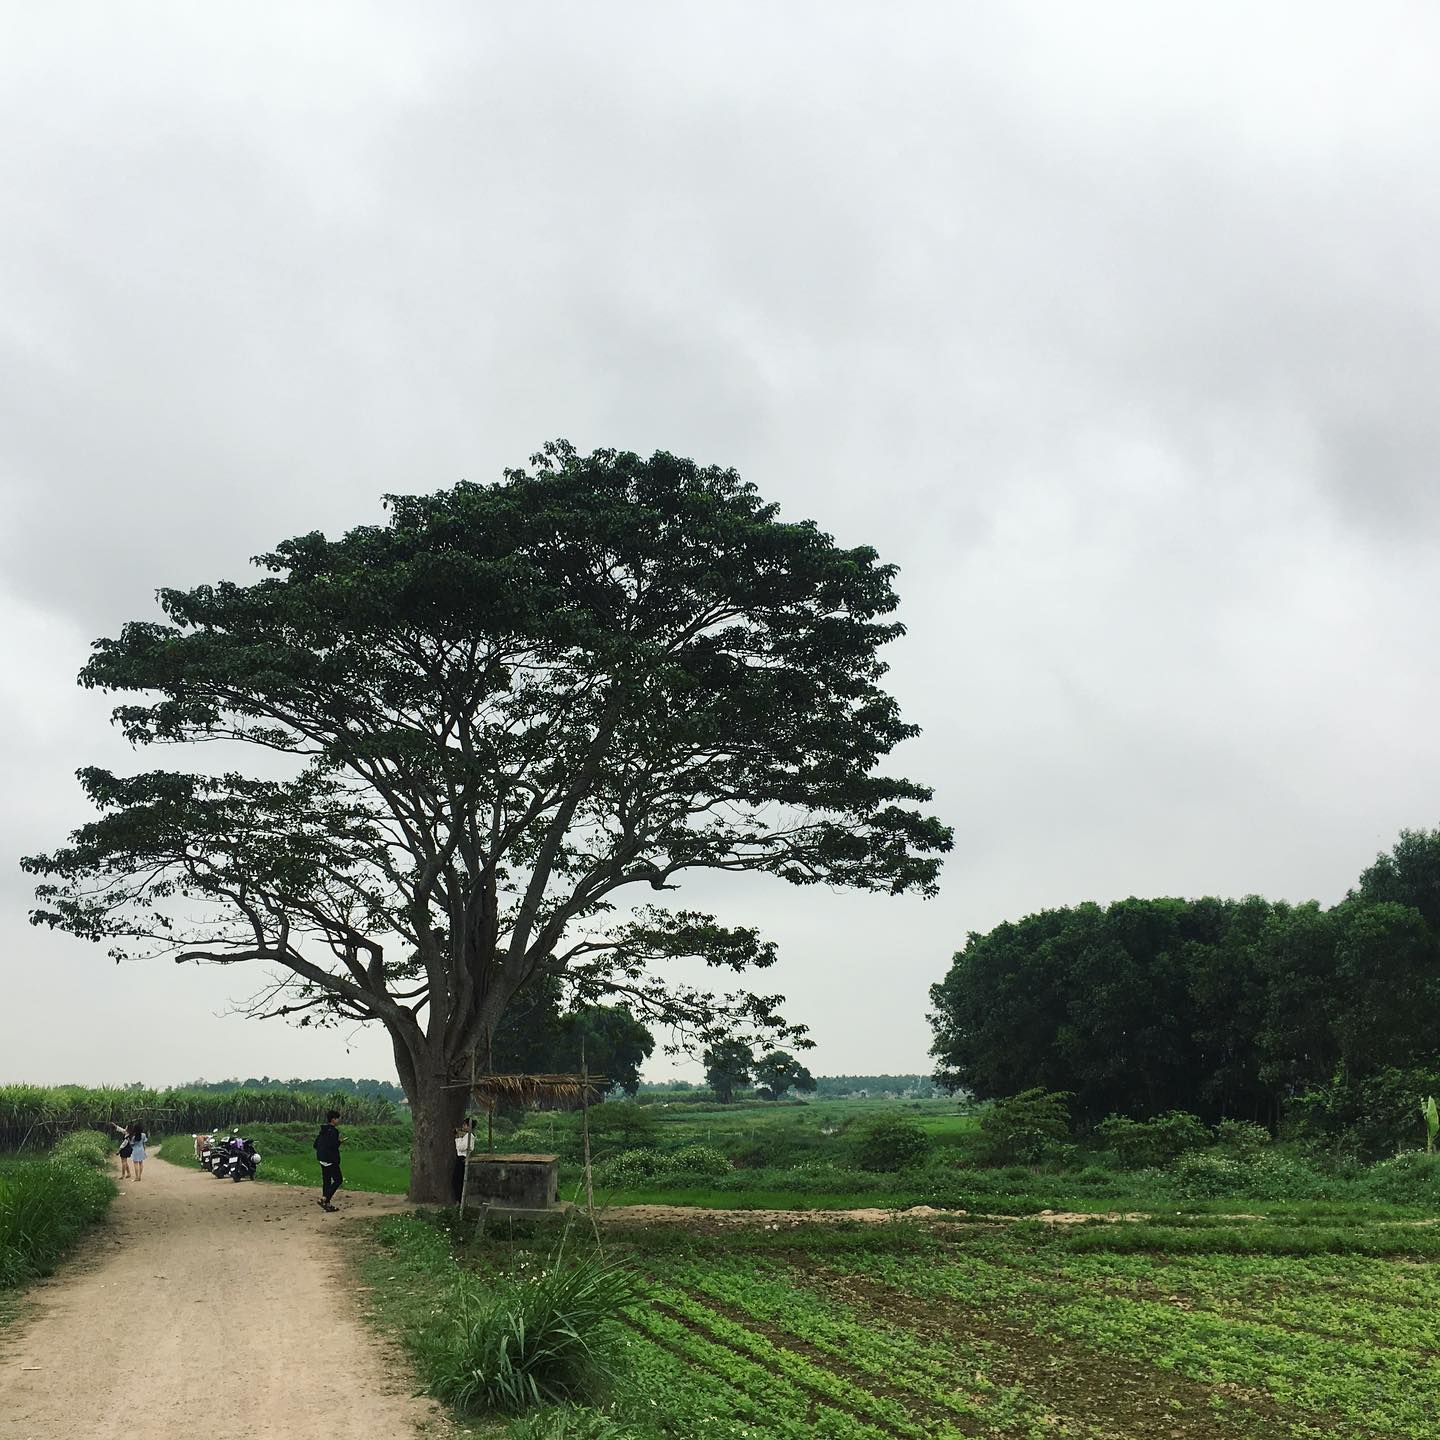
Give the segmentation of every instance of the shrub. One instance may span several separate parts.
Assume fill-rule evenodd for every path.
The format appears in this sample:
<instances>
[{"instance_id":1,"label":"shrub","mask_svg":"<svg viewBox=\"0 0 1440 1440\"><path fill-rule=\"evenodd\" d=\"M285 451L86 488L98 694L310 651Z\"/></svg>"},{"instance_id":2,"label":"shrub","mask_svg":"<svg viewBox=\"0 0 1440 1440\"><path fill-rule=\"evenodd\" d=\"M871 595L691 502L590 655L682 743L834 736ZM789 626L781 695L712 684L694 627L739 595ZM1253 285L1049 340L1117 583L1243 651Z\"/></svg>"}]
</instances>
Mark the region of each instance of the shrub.
<instances>
[{"instance_id":1,"label":"shrub","mask_svg":"<svg viewBox=\"0 0 1440 1440\"><path fill-rule=\"evenodd\" d=\"M610 1102L592 1109L589 1116L589 1126L593 1145L618 1146L632 1148L653 1145L658 1134L659 1124L652 1110L632 1103Z\"/></svg>"},{"instance_id":2,"label":"shrub","mask_svg":"<svg viewBox=\"0 0 1440 1440\"><path fill-rule=\"evenodd\" d=\"M0 1181L0 1289L49 1273L61 1255L89 1225L103 1217L116 1189L111 1179L92 1166L72 1159L49 1159L23 1163Z\"/></svg>"},{"instance_id":3,"label":"shrub","mask_svg":"<svg viewBox=\"0 0 1440 1440\"><path fill-rule=\"evenodd\" d=\"M1068 1092L1050 1092L1037 1087L995 1101L980 1115L978 1149L982 1160L991 1164L1033 1163L1060 1156L1069 1149Z\"/></svg>"},{"instance_id":4,"label":"shrub","mask_svg":"<svg viewBox=\"0 0 1440 1440\"><path fill-rule=\"evenodd\" d=\"M76 1162L96 1168L105 1168L116 1146L105 1134L92 1130L73 1131L59 1139L51 1153L51 1159Z\"/></svg>"},{"instance_id":5,"label":"shrub","mask_svg":"<svg viewBox=\"0 0 1440 1440\"><path fill-rule=\"evenodd\" d=\"M1176 1189L1187 1199L1242 1198L1261 1200L1323 1199L1331 1186L1321 1174L1302 1161L1276 1152L1264 1154L1253 1160L1242 1160L1210 1152L1191 1151L1180 1156L1174 1166Z\"/></svg>"},{"instance_id":6,"label":"shrub","mask_svg":"<svg viewBox=\"0 0 1440 1440\"><path fill-rule=\"evenodd\" d=\"M594 1256L550 1265L533 1276L483 1277L461 1272L454 1282L451 1320L423 1344L422 1357L432 1393L466 1415L495 1410L514 1415L543 1404L588 1403L599 1399L616 1376L618 1322L644 1295L632 1271Z\"/></svg>"},{"instance_id":7,"label":"shrub","mask_svg":"<svg viewBox=\"0 0 1440 1440\"><path fill-rule=\"evenodd\" d=\"M1440 1202L1440 1154L1410 1151L1369 1166L1359 1179L1359 1186L1366 1194L1390 1203L1434 1206Z\"/></svg>"},{"instance_id":8,"label":"shrub","mask_svg":"<svg viewBox=\"0 0 1440 1440\"><path fill-rule=\"evenodd\" d=\"M1326 1085L1310 1091L1292 1100L1286 1116L1297 1136L1314 1140L1334 1151L1351 1153L1366 1160L1382 1158L1424 1140L1427 1128L1419 1107L1421 1098L1440 1090L1440 1072L1429 1069L1386 1069L1360 1081L1341 1072Z\"/></svg>"},{"instance_id":9,"label":"shrub","mask_svg":"<svg viewBox=\"0 0 1440 1440\"><path fill-rule=\"evenodd\" d=\"M695 1143L683 1146L666 1158L670 1170L676 1174L712 1178L729 1173L733 1167L729 1159L720 1149L704 1144Z\"/></svg>"},{"instance_id":10,"label":"shrub","mask_svg":"<svg viewBox=\"0 0 1440 1440\"><path fill-rule=\"evenodd\" d=\"M1221 1153L1240 1160L1253 1160L1265 1153L1271 1143L1271 1135L1265 1127L1252 1122L1228 1118L1220 1120L1215 1128L1216 1149Z\"/></svg>"},{"instance_id":11,"label":"shrub","mask_svg":"<svg viewBox=\"0 0 1440 1440\"><path fill-rule=\"evenodd\" d=\"M1137 1169L1160 1167L1172 1162L1185 1153L1206 1146L1211 1138L1209 1130L1197 1116L1177 1109L1141 1122L1117 1115L1110 1115L1096 1126L1096 1134L1105 1146L1113 1152L1122 1168Z\"/></svg>"},{"instance_id":12,"label":"shrub","mask_svg":"<svg viewBox=\"0 0 1440 1440\"><path fill-rule=\"evenodd\" d=\"M731 1162L721 1150L702 1144L690 1144L668 1154L648 1146L629 1150L595 1164L595 1177L603 1184L619 1188L639 1188L660 1179L715 1178L729 1173L732 1169Z\"/></svg>"},{"instance_id":13,"label":"shrub","mask_svg":"<svg viewBox=\"0 0 1440 1440\"><path fill-rule=\"evenodd\" d=\"M666 1157L652 1148L640 1148L626 1151L594 1164L595 1179L604 1185L622 1189L640 1188L658 1179L667 1172Z\"/></svg>"},{"instance_id":14,"label":"shrub","mask_svg":"<svg viewBox=\"0 0 1440 1440\"><path fill-rule=\"evenodd\" d=\"M898 1171L923 1164L931 1150L931 1138L910 1116L894 1115L875 1120L862 1134L856 1148L856 1161L862 1169L874 1172Z\"/></svg>"}]
</instances>

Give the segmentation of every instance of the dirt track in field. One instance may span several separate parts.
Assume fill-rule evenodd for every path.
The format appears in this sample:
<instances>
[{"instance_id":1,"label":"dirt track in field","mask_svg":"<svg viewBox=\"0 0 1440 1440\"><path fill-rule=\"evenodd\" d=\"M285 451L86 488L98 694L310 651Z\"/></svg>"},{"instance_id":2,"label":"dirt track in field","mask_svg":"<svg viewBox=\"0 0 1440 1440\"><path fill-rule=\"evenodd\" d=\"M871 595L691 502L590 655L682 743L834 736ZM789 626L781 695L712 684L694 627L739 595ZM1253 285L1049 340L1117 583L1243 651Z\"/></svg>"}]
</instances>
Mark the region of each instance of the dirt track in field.
<instances>
[{"instance_id":1,"label":"dirt track in field","mask_svg":"<svg viewBox=\"0 0 1440 1440\"><path fill-rule=\"evenodd\" d=\"M123 1181L108 1223L54 1279L31 1292L27 1316L0 1340L0 1434L6 1440L195 1440L195 1436L222 1435L231 1440L403 1440L437 1431L434 1407L411 1396L409 1372L364 1325L343 1257L347 1218L405 1209L403 1197L340 1193L341 1214L324 1214L315 1203L317 1193L287 1186L223 1181L151 1156L141 1182Z\"/></svg>"},{"instance_id":2,"label":"dirt track in field","mask_svg":"<svg viewBox=\"0 0 1440 1440\"><path fill-rule=\"evenodd\" d=\"M1138 1212L1065 1212L1046 1210L1026 1215L995 1215L956 1209L941 1209L924 1205L903 1209L864 1208L819 1210L729 1209L660 1204L614 1205L598 1212L600 1221L621 1224L680 1223L701 1227L766 1226L774 1228L811 1224L857 1223L862 1224L883 1224L896 1221L922 1221L948 1218L1011 1224L1023 1219L1058 1225L1082 1224L1093 1221L1116 1223L1145 1221L1152 1217ZM1224 1218L1257 1219L1264 1217L1246 1215Z\"/></svg>"}]
</instances>

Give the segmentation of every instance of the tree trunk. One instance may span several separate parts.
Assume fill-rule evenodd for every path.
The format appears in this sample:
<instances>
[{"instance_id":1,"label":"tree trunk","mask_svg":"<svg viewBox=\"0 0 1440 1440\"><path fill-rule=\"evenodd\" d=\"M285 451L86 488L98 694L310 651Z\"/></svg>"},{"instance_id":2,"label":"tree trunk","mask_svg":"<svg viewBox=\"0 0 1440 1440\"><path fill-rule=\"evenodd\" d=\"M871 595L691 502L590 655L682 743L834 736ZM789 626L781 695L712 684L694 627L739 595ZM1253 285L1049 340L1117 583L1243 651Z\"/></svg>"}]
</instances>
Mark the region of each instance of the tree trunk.
<instances>
[{"instance_id":1,"label":"tree trunk","mask_svg":"<svg viewBox=\"0 0 1440 1440\"><path fill-rule=\"evenodd\" d=\"M461 1123L469 1098L465 1085L450 1085L444 1071L417 1066L413 1068L414 1086L406 1085L413 1121L409 1198L416 1203L453 1203L452 1179L455 1156L454 1133Z\"/></svg>"}]
</instances>

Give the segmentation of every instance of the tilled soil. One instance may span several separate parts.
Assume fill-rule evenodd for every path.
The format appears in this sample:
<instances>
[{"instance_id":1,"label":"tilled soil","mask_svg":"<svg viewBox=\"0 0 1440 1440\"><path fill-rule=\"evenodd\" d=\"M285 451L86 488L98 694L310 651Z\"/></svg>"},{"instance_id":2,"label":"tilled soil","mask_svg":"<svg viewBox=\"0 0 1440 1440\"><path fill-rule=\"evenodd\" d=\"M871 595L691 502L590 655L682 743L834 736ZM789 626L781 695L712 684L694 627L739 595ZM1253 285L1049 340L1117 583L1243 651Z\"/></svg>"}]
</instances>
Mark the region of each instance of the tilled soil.
<instances>
[{"instance_id":1,"label":"tilled soil","mask_svg":"<svg viewBox=\"0 0 1440 1440\"><path fill-rule=\"evenodd\" d=\"M151 1156L141 1182L124 1181L108 1223L58 1276L32 1291L26 1318L0 1344L0 1436L8 1440L194 1440L195 1436L224 1435L229 1440L400 1440L435 1431L435 1409L411 1396L408 1371L363 1325L344 1265L345 1219L406 1208L402 1197L340 1193L338 1215L320 1211L315 1192L277 1185L223 1181Z\"/></svg>"}]
</instances>

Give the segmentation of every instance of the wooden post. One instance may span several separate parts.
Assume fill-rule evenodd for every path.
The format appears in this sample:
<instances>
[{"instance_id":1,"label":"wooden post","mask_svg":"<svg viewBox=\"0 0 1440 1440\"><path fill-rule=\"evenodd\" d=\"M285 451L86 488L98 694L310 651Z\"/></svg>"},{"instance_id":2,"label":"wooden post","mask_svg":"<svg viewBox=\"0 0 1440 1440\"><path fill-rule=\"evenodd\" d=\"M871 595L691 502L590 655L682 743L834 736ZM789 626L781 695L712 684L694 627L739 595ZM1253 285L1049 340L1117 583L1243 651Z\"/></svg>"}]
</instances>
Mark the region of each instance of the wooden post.
<instances>
[{"instance_id":1,"label":"wooden post","mask_svg":"<svg viewBox=\"0 0 1440 1440\"><path fill-rule=\"evenodd\" d=\"M582 1037L581 1055L583 1159L584 1161L584 1177L587 1211L594 1225L594 1206L589 1123L588 1070Z\"/></svg>"},{"instance_id":2,"label":"wooden post","mask_svg":"<svg viewBox=\"0 0 1440 1440\"><path fill-rule=\"evenodd\" d=\"M494 1150L493 1141L493 1118L496 1101L492 1094L487 1110L487 1152L493 1154ZM487 1063L487 1073L493 1074L493 1051L490 1031L487 1026L486 1033Z\"/></svg>"}]
</instances>

